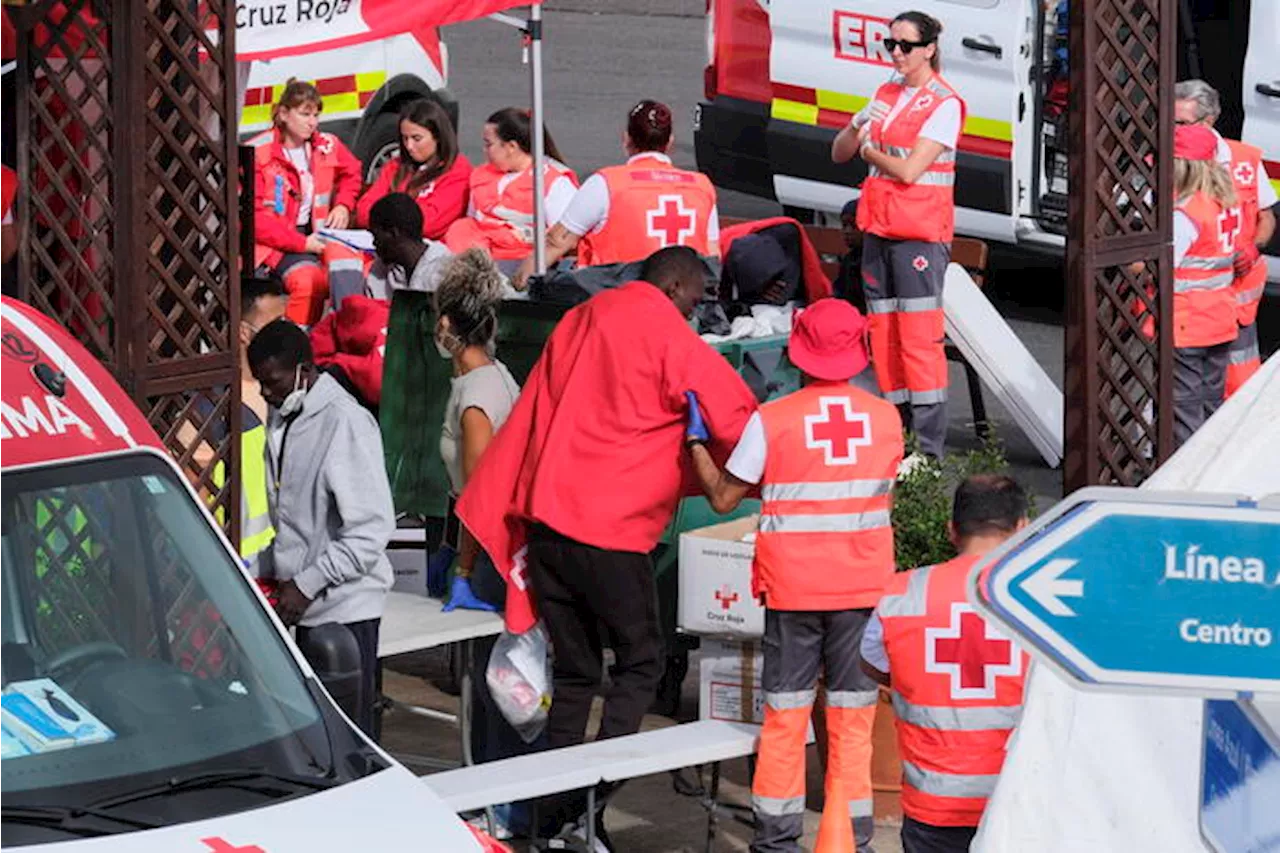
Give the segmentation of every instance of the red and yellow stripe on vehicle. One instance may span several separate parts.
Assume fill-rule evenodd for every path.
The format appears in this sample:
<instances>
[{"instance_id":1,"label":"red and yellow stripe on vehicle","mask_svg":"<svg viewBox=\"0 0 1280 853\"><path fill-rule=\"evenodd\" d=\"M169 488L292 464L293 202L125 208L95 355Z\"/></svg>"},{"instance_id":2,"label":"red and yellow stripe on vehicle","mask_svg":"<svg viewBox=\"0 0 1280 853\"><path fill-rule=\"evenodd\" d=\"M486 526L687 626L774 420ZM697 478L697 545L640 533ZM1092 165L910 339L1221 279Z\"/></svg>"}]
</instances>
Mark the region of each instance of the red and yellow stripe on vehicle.
<instances>
[{"instance_id":1,"label":"red and yellow stripe on vehicle","mask_svg":"<svg viewBox=\"0 0 1280 853\"><path fill-rule=\"evenodd\" d=\"M346 113L360 113L386 82L388 76L384 70L319 79L311 81L318 89L323 99L324 114ZM241 125L270 124L273 106L283 94L286 85L282 83L273 86L246 89Z\"/></svg>"},{"instance_id":2,"label":"red and yellow stripe on vehicle","mask_svg":"<svg viewBox=\"0 0 1280 853\"><path fill-rule=\"evenodd\" d=\"M1263 160L1263 167L1271 184L1275 189L1278 195L1280 195L1280 161Z\"/></svg>"},{"instance_id":3,"label":"red and yellow stripe on vehicle","mask_svg":"<svg viewBox=\"0 0 1280 853\"><path fill-rule=\"evenodd\" d=\"M869 103L870 97L796 86L774 82L772 86L771 118L810 126L839 129L847 125L853 116ZM1010 122L968 115L957 147L960 152L1001 159L1012 159L1013 128Z\"/></svg>"}]
</instances>

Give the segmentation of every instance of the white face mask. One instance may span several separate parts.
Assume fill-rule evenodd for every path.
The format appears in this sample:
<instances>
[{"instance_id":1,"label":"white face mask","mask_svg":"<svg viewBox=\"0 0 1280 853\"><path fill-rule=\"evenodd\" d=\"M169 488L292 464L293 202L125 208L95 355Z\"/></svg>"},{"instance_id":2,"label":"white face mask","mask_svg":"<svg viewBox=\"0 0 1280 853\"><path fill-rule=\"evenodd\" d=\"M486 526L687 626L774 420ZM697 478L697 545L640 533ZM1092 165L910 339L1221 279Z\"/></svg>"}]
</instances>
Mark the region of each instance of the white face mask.
<instances>
[{"instance_id":1,"label":"white face mask","mask_svg":"<svg viewBox=\"0 0 1280 853\"><path fill-rule=\"evenodd\" d=\"M301 365L297 365L295 372L295 382L293 390L287 395L279 408L279 413L282 418L289 418L300 412L308 389L302 384Z\"/></svg>"},{"instance_id":2,"label":"white face mask","mask_svg":"<svg viewBox=\"0 0 1280 853\"><path fill-rule=\"evenodd\" d=\"M452 360L453 356L452 352L442 344L439 336L438 335L434 337L434 342L437 352L442 359L448 360Z\"/></svg>"},{"instance_id":3,"label":"white face mask","mask_svg":"<svg viewBox=\"0 0 1280 853\"><path fill-rule=\"evenodd\" d=\"M443 322L437 326L433 341L438 354L443 359L452 361L453 353L442 340L447 340L451 342L457 342L456 336L454 336Z\"/></svg>"}]
</instances>

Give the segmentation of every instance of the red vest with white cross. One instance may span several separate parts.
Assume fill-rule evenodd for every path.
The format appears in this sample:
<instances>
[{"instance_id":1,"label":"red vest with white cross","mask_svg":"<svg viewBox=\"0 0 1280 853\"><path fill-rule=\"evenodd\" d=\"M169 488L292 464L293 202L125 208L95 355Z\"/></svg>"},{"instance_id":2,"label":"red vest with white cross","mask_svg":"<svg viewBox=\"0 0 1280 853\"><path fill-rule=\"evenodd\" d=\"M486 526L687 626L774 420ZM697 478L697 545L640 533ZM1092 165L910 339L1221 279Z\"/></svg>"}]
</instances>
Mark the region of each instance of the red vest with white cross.
<instances>
[{"instance_id":1,"label":"red vest with white cross","mask_svg":"<svg viewBox=\"0 0 1280 853\"><path fill-rule=\"evenodd\" d=\"M707 177L701 173L679 169L661 157L641 156L626 164L604 168L599 173L608 185L609 203L607 218L601 231L584 235L578 246L578 262L580 266L630 262L643 259L663 248L677 245L690 247L701 255L709 254L708 226L716 203L715 188Z\"/></svg>"},{"instance_id":2,"label":"red vest with white cross","mask_svg":"<svg viewBox=\"0 0 1280 853\"><path fill-rule=\"evenodd\" d=\"M902 808L909 818L935 826L977 826L1002 767L1008 739L1020 716L1028 657L1007 637L989 623L966 601L966 578L980 555L968 555L934 566L895 575L877 609L883 628L883 639L889 662L900 755L903 765Z\"/></svg>"},{"instance_id":3,"label":"red vest with white cross","mask_svg":"<svg viewBox=\"0 0 1280 853\"><path fill-rule=\"evenodd\" d=\"M1236 246L1243 248L1255 242L1260 207L1259 182L1269 178L1260 170L1262 149L1235 140L1223 139L1231 153L1230 171L1241 216L1240 228ZM1241 326L1248 326L1256 321L1258 309L1267 282L1267 263L1260 255L1245 275L1237 274L1233 284L1237 307L1237 320Z\"/></svg>"},{"instance_id":4,"label":"red vest with white cross","mask_svg":"<svg viewBox=\"0 0 1280 853\"><path fill-rule=\"evenodd\" d=\"M763 595L767 608L781 610L831 611L874 607L894 571L894 543L890 517L890 494L903 453L902 424L895 405L845 383L814 383L788 396L767 403L759 409L768 447L761 486L762 506L753 565L753 595Z\"/></svg>"}]
</instances>

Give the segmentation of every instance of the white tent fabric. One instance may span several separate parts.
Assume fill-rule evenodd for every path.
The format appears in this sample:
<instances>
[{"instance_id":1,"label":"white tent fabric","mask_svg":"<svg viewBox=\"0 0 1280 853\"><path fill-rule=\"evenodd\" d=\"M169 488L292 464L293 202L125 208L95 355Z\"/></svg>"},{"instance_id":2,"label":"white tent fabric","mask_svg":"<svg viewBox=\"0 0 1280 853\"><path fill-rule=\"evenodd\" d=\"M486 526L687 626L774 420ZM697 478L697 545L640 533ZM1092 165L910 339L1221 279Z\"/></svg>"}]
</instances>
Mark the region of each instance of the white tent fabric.
<instances>
[{"instance_id":1,"label":"white tent fabric","mask_svg":"<svg viewBox=\"0 0 1280 853\"><path fill-rule=\"evenodd\" d=\"M972 850L976 853L1098 853L1102 851L1160 851L1164 853L1204 853L1198 823L1203 701L1195 699L1082 692L1045 666L1036 666L1029 681L1023 718ZM1149 489L1239 493L1260 498L1280 491L1280 359L1279 353L1161 468L1142 487Z\"/></svg>"}]
</instances>

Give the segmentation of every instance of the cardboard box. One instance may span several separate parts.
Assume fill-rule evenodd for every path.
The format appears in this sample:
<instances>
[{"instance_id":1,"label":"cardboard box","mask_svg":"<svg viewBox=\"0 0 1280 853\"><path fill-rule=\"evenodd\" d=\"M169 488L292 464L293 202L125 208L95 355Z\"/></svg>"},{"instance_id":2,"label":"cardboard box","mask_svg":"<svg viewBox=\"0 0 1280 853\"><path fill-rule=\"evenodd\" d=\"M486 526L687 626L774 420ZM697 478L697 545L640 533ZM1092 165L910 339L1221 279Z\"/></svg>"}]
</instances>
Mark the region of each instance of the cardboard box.
<instances>
[{"instance_id":1,"label":"cardboard box","mask_svg":"<svg viewBox=\"0 0 1280 853\"><path fill-rule=\"evenodd\" d=\"M677 624L680 630L690 634L748 639L762 637L764 628L764 609L751 594L751 567L754 554L754 535L759 521L756 515L680 534L679 546L679 595Z\"/></svg>"},{"instance_id":2,"label":"cardboard box","mask_svg":"<svg viewBox=\"0 0 1280 853\"><path fill-rule=\"evenodd\" d=\"M754 642L738 642L704 639L701 644L699 718L763 724L764 703L762 685L763 656L759 644Z\"/></svg>"},{"instance_id":3,"label":"cardboard box","mask_svg":"<svg viewBox=\"0 0 1280 853\"><path fill-rule=\"evenodd\" d=\"M36 679L31 681L16 681L5 689L5 695L24 695L51 720L68 731L79 747L93 743L102 743L115 739L115 734L81 704L74 699L52 679Z\"/></svg>"}]
</instances>

